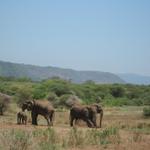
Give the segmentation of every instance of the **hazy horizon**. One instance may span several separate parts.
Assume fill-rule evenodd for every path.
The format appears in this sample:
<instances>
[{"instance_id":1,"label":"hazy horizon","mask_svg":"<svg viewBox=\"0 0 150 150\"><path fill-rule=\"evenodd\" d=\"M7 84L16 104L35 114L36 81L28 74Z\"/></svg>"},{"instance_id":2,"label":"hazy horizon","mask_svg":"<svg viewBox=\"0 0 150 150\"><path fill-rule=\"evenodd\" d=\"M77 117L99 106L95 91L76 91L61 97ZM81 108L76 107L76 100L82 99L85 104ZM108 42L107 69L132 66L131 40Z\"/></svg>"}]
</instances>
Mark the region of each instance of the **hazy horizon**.
<instances>
[{"instance_id":1,"label":"hazy horizon","mask_svg":"<svg viewBox=\"0 0 150 150\"><path fill-rule=\"evenodd\" d=\"M150 76L150 30L150 1L146 0L142 1L138 0L128 1L119 0L109 1L100 0L90 1L86 0L80 1L79 0L73 1L66 0L62 1L58 0L54 2L46 0L42 1L38 0L14 1L5 0L7 1L0 1L0 60L15 63L21 63L42 66L51 66L63 68L68 68L78 70L84 70L99 71L115 73L131 73Z\"/></svg>"}]
</instances>

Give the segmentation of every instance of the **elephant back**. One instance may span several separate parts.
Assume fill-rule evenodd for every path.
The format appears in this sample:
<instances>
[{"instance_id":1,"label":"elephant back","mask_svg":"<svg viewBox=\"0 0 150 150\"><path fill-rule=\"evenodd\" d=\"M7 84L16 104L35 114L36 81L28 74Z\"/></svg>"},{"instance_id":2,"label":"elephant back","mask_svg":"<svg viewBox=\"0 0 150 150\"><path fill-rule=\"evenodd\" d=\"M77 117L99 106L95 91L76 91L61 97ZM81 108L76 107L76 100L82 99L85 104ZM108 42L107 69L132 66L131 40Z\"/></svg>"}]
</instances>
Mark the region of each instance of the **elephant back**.
<instances>
[{"instance_id":1,"label":"elephant back","mask_svg":"<svg viewBox=\"0 0 150 150\"><path fill-rule=\"evenodd\" d=\"M85 107L81 105L74 105L70 110L70 115L74 117L75 118L85 118L87 116L88 118L89 113L88 109Z\"/></svg>"},{"instance_id":2,"label":"elephant back","mask_svg":"<svg viewBox=\"0 0 150 150\"><path fill-rule=\"evenodd\" d=\"M39 114L52 113L50 112L54 111L54 109L52 105L49 101L45 100L36 100L34 103L34 108L33 108L35 111L41 113Z\"/></svg>"},{"instance_id":3,"label":"elephant back","mask_svg":"<svg viewBox=\"0 0 150 150\"><path fill-rule=\"evenodd\" d=\"M21 111L17 113L17 116L24 116L24 117L28 115L24 112L22 111Z\"/></svg>"}]
</instances>

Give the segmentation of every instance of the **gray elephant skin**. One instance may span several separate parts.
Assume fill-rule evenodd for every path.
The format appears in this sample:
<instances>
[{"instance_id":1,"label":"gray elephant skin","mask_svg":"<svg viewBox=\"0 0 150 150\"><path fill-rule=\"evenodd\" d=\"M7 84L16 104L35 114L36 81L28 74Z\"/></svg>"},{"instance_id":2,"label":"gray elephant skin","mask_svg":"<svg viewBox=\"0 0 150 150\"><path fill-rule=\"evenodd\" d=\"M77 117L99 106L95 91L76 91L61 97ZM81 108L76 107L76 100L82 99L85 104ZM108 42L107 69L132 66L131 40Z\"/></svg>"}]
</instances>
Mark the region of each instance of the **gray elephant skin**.
<instances>
[{"instance_id":1,"label":"gray elephant skin","mask_svg":"<svg viewBox=\"0 0 150 150\"><path fill-rule=\"evenodd\" d=\"M103 126L102 125L103 111L103 110L100 105L96 104L92 104L94 105L76 105L72 106L72 108L70 110L70 126L73 126L74 125L74 121L81 119L82 120L86 122L88 127L96 127L96 128L98 127L96 122L97 114L98 112L100 115L100 122L99 127Z\"/></svg>"},{"instance_id":2,"label":"gray elephant skin","mask_svg":"<svg viewBox=\"0 0 150 150\"><path fill-rule=\"evenodd\" d=\"M34 125L38 125L37 120L38 115L40 115L45 116L43 117L47 120L47 124L53 126L54 112L55 112L53 107L49 101L45 100L34 100L30 101L27 101L22 104L22 109L23 111L27 109L29 111L31 111L32 124Z\"/></svg>"},{"instance_id":3,"label":"gray elephant skin","mask_svg":"<svg viewBox=\"0 0 150 150\"><path fill-rule=\"evenodd\" d=\"M27 124L27 114L24 112L21 111L17 113L17 124Z\"/></svg>"}]
</instances>

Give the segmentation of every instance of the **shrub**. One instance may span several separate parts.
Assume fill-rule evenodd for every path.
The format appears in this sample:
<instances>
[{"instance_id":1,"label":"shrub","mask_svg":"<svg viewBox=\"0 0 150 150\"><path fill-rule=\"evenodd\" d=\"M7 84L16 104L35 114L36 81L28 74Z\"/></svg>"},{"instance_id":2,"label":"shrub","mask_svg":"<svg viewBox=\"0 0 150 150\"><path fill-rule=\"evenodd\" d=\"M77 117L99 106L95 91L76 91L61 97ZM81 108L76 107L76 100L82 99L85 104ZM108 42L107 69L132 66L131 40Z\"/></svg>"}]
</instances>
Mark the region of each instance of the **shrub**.
<instances>
[{"instance_id":1,"label":"shrub","mask_svg":"<svg viewBox=\"0 0 150 150\"><path fill-rule=\"evenodd\" d=\"M84 145L85 140L85 136L82 130L78 130L78 129L74 127L74 128L71 129L69 135L68 142L68 146L73 147L79 147Z\"/></svg>"},{"instance_id":2,"label":"shrub","mask_svg":"<svg viewBox=\"0 0 150 150\"><path fill-rule=\"evenodd\" d=\"M6 110L8 109L11 97L7 95L0 93L0 115L3 115Z\"/></svg>"},{"instance_id":3,"label":"shrub","mask_svg":"<svg viewBox=\"0 0 150 150\"><path fill-rule=\"evenodd\" d=\"M110 99L108 99L103 102L104 105L111 106L120 106L129 105L130 102L129 101L127 98L115 98L117 99L112 98Z\"/></svg>"},{"instance_id":4,"label":"shrub","mask_svg":"<svg viewBox=\"0 0 150 150\"><path fill-rule=\"evenodd\" d=\"M59 144L59 139L57 135L56 134L56 133L53 128L47 128L46 130L41 132L42 134L39 136L44 140L40 140L39 145L41 150L59 150L59 146L58 142Z\"/></svg>"},{"instance_id":5,"label":"shrub","mask_svg":"<svg viewBox=\"0 0 150 150\"><path fill-rule=\"evenodd\" d=\"M58 107L59 103L59 99L57 95L55 93L51 92L49 92L47 96L48 101L50 101L53 105L54 107Z\"/></svg>"},{"instance_id":6,"label":"shrub","mask_svg":"<svg viewBox=\"0 0 150 150\"><path fill-rule=\"evenodd\" d=\"M119 131L117 127L110 127L108 128L107 128L102 131L101 131L94 129L86 131L86 136L85 136L87 140L87 142L86 140L87 144L96 145L104 145L106 146L108 144L114 143L116 144L120 142Z\"/></svg>"},{"instance_id":7,"label":"shrub","mask_svg":"<svg viewBox=\"0 0 150 150\"><path fill-rule=\"evenodd\" d=\"M62 95L59 99L59 103L57 104L58 106L71 108L74 104L81 104L82 102L82 101L78 96L70 94L66 94Z\"/></svg>"},{"instance_id":8,"label":"shrub","mask_svg":"<svg viewBox=\"0 0 150 150\"><path fill-rule=\"evenodd\" d=\"M28 150L29 147L31 143L30 142L31 138L30 140L30 134L24 131L21 131L13 129L14 130L8 131L3 131L0 135L0 148L8 150L8 149L11 150Z\"/></svg>"},{"instance_id":9,"label":"shrub","mask_svg":"<svg viewBox=\"0 0 150 150\"><path fill-rule=\"evenodd\" d=\"M46 94L46 89L41 85L36 85L33 89L33 99L41 99L45 98Z\"/></svg>"},{"instance_id":10,"label":"shrub","mask_svg":"<svg viewBox=\"0 0 150 150\"><path fill-rule=\"evenodd\" d=\"M31 99L32 97L32 91L28 88L27 88L23 87L25 88L20 88L17 93L16 95L17 103L19 106L25 101Z\"/></svg>"},{"instance_id":11,"label":"shrub","mask_svg":"<svg viewBox=\"0 0 150 150\"><path fill-rule=\"evenodd\" d=\"M62 80L47 80L43 82L42 85L49 93L49 91L53 92L59 97L65 94L70 94L70 83L68 81Z\"/></svg>"},{"instance_id":12,"label":"shrub","mask_svg":"<svg viewBox=\"0 0 150 150\"><path fill-rule=\"evenodd\" d=\"M143 108L143 115L146 117L150 117L150 107L147 107Z\"/></svg>"},{"instance_id":13,"label":"shrub","mask_svg":"<svg viewBox=\"0 0 150 150\"><path fill-rule=\"evenodd\" d=\"M112 86L111 91L112 96L117 97L123 97L125 95L125 91L123 87L115 86L117 87L113 87Z\"/></svg>"}]
</instances>

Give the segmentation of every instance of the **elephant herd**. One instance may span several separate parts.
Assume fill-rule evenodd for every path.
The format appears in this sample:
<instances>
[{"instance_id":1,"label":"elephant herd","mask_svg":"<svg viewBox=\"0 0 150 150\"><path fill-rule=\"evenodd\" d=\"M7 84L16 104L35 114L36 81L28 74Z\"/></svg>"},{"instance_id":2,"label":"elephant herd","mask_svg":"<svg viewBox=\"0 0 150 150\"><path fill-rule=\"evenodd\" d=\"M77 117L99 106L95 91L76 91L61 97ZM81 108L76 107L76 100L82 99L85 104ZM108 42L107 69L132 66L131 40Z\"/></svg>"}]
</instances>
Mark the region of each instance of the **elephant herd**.
<instances>
[{"instance_id":1,"label":"elephant herd","mask_svg":"<svg viewBox=\"0 0 150 150\"><path fill-rule=\"evenodd\" d=\"M25 110L31 111L31 116L33 126L34 125L38 125L37 120L38 115L42 115L47 121L47 124L51 126L53 126L53 123L55 111L50 102L48 101L37 100L33 100L31 101L27 101L22 104L22 111L17 114L17 123L20 124L26 124L27 122L27 115L25 114ZM70 110L70 117L69 115L70 122L70 126L74 126L74 123L78 120L82 120L86 122L87 126L91 128L93 127L98 128L96 127L101 127L102 123L103 114L103 110L100 105L96 104L88 105L82 105L76 104L72 106ZM99 126L97 126L96 119L97 113L101 114L100 115L100 121Z\"/></svg>"}]
</instances>

